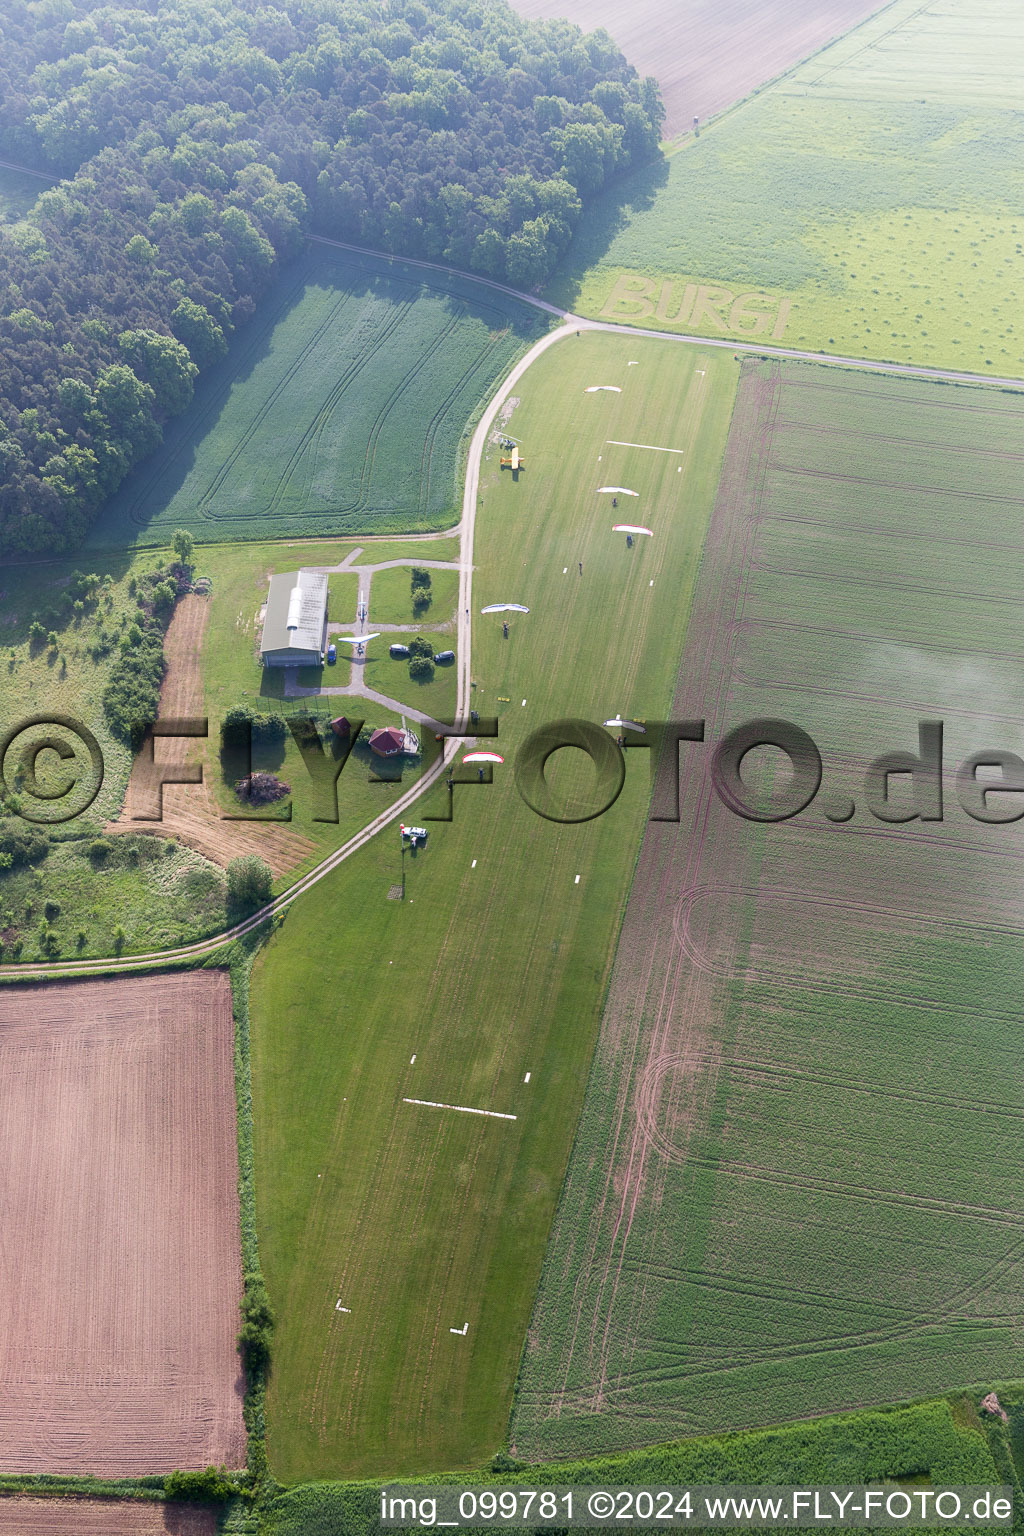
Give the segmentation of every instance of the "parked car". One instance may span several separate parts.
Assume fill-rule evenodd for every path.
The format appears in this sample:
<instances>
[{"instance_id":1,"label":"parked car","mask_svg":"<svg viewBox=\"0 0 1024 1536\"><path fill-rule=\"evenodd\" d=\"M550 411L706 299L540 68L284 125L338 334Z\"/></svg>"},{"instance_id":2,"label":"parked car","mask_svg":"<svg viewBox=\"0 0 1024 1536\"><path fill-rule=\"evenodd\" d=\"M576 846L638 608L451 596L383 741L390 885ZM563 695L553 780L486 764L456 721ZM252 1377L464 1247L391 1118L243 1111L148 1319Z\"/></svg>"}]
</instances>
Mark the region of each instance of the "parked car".
<instances>
[{"instance_id":1,"label":"parked car","mask_svg":"<svg viewBox=\"0 0 1024 1536\"><path fill-rule=\"evenodd\" d=\"M408 659L410 655L410 651L408 647L404 645L396 643L389 646L389 655L395 659Z\"/></svg>"},{"instance_id":2,"label":"parked car","mask_svg":"<svg viewBox=\"0 0 1024 1536\"><path fill-rule=\"evenodd\" d=\"M330 643L327 649L327 663L330 665L335 665L337 657L336 644Z\"/></svg>"},{"instance_id":3,"label":"parked car","mask_svg":"<svg viewBox=\"0 0 1024 1536\"><path fill-rule=\"evenodd\" d=\"M455 659L455 654L454 650L446 650L434 655L434 664L445 665L453 663Z\"/></svg>"}]
</instances>

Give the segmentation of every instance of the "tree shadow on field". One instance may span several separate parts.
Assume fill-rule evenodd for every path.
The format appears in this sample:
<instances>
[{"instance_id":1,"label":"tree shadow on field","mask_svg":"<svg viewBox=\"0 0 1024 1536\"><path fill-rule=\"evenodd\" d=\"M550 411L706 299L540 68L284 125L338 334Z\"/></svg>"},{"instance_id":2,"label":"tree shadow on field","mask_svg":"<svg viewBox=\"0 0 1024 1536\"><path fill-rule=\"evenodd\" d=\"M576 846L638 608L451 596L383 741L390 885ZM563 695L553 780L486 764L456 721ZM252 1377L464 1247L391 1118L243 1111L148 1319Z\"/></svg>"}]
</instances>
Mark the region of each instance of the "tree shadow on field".
<instances>
[{"instance_id":1,"label":"tree shadow on field","mask_svg":"<svg viewBox=\"0 0 1024 1536\"><path fill-rule=\"evenodd\" d=\"M628 227L635 215L650 210L668 183L670 168L668 160L661 157L615 180L587 207L565 254L543 291L543 296L549 301L571 310L578 299L586 273L603 259L616 238Z\"/></svg>"}]
</instances>

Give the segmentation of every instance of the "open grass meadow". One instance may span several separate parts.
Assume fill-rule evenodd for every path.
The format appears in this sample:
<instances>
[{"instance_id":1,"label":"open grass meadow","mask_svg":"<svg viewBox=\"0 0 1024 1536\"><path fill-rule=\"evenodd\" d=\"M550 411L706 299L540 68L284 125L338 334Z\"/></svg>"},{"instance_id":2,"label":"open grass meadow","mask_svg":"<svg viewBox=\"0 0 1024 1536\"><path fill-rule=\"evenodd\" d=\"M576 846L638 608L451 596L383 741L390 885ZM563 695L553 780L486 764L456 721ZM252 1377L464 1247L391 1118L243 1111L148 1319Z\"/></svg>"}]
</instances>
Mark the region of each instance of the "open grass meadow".
<instances>
[{"instance_id":1,"label":"open grass meadow","mask_svg":"<svg viewBox=\"0 0 1024 1536\"><path fill-rule=\"evenodd\" d=\"M202 378L191 406L167 426L164 441L107 505L88 536L89 549L166 543L178 526L188 527L200 542L439 530L458 522L458 453L468 422L517 356L541 333L546 321L525 306L456 276L424 272L395 261L316 247L287 271L256 317L236 338L227 358Z\"/></svg>"},{"instance_id":2,"label":"open grass meadow","mask_svg":"<svg viewBox=\"0 0 1024 1536\"><path fill-rule=\"evenodd\" d=\"M864 375L811 364L745 363L674 700L675 718L706 718L706 746L680 753L680 822L649 822L621 932L597 1053L524 1354L510 1436L511 1452L538 1463L932 1394L1019 1375L1024 1236L1024 1076L1017 1048L1023 947L1021 822L982 825L964 810L954 773L973 752L1024 752L1021 626L1024 565L1019 538L1024 402L1007 392ZM741 721L790 720L814 740L824 761L821 790L801 814L771 824L734 815L711 788L710 749ZM940 820L905 757L893 765L881 818L868 812L867 768L882 753L919 754L919 721L942 721ZM749 805L789 782L782 753L762 747L742 764ZM1014 795L988 793L989 813L1019 817Z\"/></svg>"},{"instance_id":3,"label":"open grass meadow","mask_svg":"<svg viewBox=\"0 0 1024 1536\"><path fill-rule=\"evenodd\" d=\"M615 939L649 800L647 761L632 762L622 794L606 816L561 826L528 810L513 786L513 756L529 732L553 719L574 714L599 722L621 707L653 713L667 708L739 373L731 356L606 335L586 335L551 348L519 383L512 427L529 458L517 484L500 472L494 445L484 461L475 553L473 704L499 720L495 747L507 760L483 786L472 768L458 769L452 822L423 820L446 811L444 785L415 809L430 841L403 865L396 828L377 838L296 904L255 965L252 995L256 1187L261 1259L278 1318L267 1414L270 1466L282 1481L426 1471L477 1464L503 1442L517 1364L586 1077ZM596 488L617 481L640 491L632 504L656 534L630 550L610 525L621 515ZM590 794L589 760L570 748L551 776L573 807ZM477 610L502 599L527 604L504 640L500 619ZM489 1117L405 1102L411 1098L490 1111ZM673 453L610 446L608 438L675 449ZM617 384L622 394L583 392L597 383Z\"/></svg>"},{"instance_id":4,"label":"open grass meadow","mask_svg":"<svg viewBox=\"0 0 1024 1536\"><path fill-rule=\"evenodd\" d=\"M83 723L94 736L103 759L103 779L94 800L74 818L52 829L50 850L40 862L0 869L0 943L5 961L41 959L41 940L48 934L66 959L111 954L118 943L124 952L186 942L218 930L226 920L222 874L197 853L148 838L126 838L114 843L100 837L104 823L119 814L132 761L127 747L110 734L101 704L122 635L137 610L131 586L159 565L164 555L148 552L8 567L0 594L0 737L13 743L3 765L15 792L21 748L31 737L20 735L21 724L39 713ZM51 753L36 760L41 783L58 792L66 772ZM97 578L91 594L73 601L68 588L76 576L87 574ZM60 740L75 747L77 770L91 779L85 749L63 731ZM43 637L30 635L31 624L42 624Z\"/></svg>"},{"instance_id":5,"label":"open grass meadow","mask_svg":"<svg viewBox=\"0 0 1024 1536\"><path fill-rule=\"evenodd\" d=\"M812 350L1014 377L1024 375L1024 334L1014 297L1024 249L1024 160L1018 84L1024 61L1024 20L1014 0L991 0L980 13L970 0L898 0L870 21L704 131L671 158L612 190L589 209L550 296L587 315L644 326L750 339Z\"/></svg>"}]
</instances>

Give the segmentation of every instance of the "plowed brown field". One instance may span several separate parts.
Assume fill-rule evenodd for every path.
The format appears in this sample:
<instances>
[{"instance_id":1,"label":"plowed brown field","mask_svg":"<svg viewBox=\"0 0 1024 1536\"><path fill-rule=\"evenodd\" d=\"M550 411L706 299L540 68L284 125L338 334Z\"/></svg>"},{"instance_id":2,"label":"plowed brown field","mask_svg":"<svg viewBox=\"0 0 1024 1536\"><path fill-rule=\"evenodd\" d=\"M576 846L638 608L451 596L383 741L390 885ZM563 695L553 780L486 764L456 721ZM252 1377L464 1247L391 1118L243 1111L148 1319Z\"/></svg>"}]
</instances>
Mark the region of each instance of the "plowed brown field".
<instances>
[{"instance_id":1,"label":"plowed brown field","mask_svg":"<svg viewBox=\"0 0 1024 1536\"><path fill-rule=\"evenodd\" d=\"M106 833L145 832L176 839L223 867L240 855L255 854L264 859L278 878L313 853L315 844L283 826L265 826L224 820L208 783L211 743L205 743L204 782L193 785L166 785L163 791L163 815L159 822L132 819L135 815L150 814L154 799L146 766L137 758L121 817L105 826ZM209 598L189 594L179 601L164 642L167 670L161 690L159 714L162 720L199 718L204 712L201 653L209 611ZM166 737L155 742L155 763L175 765L198 761L203 750L197 741Z\"/></svg>"},{"instance_id":2,"label":"plowed brown field","mask_svg":"<svg viewBox=\"0 0 1024 1536\"><path fill-rule=\"evenodd\" d=\"M23 1473L89 1473L113 1478L214 1464L243 1465L242 1383L236 1346L241 1283L231 996L225 973L203 972L0 990L0 1229L5 1233L0 1284L0 1470Z\"/></svg>"},{"instance_id":3,"label":"plowed brown field","mask_svg":"<svg viewBox=\"0 0 1024 1536\"><path fill-rule=\"evenodd\" d=\"M620 0L513 0L514 7L523 17L567 17L588 31L604 27L641 75L653 74L660 84L667 112L664 134L669 138L690 129L695 113L704 122L789 69L881 8L878 0L818 0L814 6L793 4L791 0L637 0L625 7Z\"/></svg>"},{"instance_id":4,"label":"plowed brown field","mask_svg":"<svg viewBox=\"0 0 1024 1536\"><path fill-rule=\"evenodd\" d=\"M0 1536L64 1536L72 1531L77 1536L214 1536L217 1524L211 1512L181 1505L127 1500L116 1501L104 1500L4 1498L0 1501Z\"/></svg>"}]
</instances>

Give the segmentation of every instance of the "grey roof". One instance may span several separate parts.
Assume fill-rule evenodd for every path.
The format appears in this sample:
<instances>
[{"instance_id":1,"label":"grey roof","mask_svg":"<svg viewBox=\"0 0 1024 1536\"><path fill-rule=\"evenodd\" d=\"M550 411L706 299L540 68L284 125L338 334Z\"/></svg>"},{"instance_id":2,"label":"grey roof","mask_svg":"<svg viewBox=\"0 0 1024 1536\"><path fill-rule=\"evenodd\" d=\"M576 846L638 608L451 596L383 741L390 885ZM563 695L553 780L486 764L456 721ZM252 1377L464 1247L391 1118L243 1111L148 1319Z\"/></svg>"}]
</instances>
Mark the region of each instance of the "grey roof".
<instances>
[{"instance_id":1,"label":"grey roof","mask_svg":"<svg viewBox=\"0 0 1024 1536\"><path fill-rule=\"evenodd\" d=\"M295 651L319 653L324 633L328 591L328 575L323 572L304 570L298 572L276 574L271 579L261 644L261 653Z\"/></svg>"}]
</instances>

